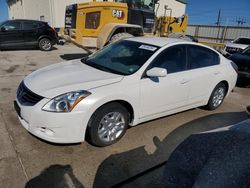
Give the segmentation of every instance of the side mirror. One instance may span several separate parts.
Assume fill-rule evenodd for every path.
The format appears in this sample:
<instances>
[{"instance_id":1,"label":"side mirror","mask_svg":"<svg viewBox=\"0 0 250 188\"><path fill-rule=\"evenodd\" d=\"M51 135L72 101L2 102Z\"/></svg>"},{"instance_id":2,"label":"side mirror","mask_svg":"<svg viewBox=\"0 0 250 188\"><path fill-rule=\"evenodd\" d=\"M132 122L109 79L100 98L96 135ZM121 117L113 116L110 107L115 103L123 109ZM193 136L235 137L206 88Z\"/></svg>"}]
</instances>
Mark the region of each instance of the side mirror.
<instances>
[{"instance_id":1,"label":"side mirror","mask_svg":"<svg viewBox=\"0 0 250 188\"><path fill-rule=\"evenodd\" d=\"M167 70L163 68L162 68L155 67L151 69L146 72L146 75L150 77L166 77L167 73Z\"/></svg>"},{"instance_id":2,"label":"side mirror","mask_svg":"<svg viewBox=\"0 0 250 188\"><path fill-rule=\"evenodd\" d=\"M1 29L1 32L6 32L7 31L5 27L3 27L5 26L1 27L0 31Z\"/></svg>"}]
</instances>

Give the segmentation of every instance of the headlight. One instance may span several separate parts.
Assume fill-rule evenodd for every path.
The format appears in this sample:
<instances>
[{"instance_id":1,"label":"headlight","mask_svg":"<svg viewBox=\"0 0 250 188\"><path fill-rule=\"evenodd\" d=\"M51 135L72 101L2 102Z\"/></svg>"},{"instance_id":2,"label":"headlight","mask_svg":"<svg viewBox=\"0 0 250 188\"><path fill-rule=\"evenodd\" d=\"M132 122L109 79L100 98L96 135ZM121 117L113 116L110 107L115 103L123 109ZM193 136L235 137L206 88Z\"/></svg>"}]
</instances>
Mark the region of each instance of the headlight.
<instances>
[{"instance_id":1,"label":"headlight","mask_svg":"<svg viewBox=\"0 0 250 188\"><path fill-rule=\"evenodd\" d=\"M82 100L91 94L90 92L86 91L73 91L75 92L70 92L56 97L52 99L47 103L43 106L42 110L52 112L68 112L72 111L75 106Z\"/></svg>"}]
</instances>

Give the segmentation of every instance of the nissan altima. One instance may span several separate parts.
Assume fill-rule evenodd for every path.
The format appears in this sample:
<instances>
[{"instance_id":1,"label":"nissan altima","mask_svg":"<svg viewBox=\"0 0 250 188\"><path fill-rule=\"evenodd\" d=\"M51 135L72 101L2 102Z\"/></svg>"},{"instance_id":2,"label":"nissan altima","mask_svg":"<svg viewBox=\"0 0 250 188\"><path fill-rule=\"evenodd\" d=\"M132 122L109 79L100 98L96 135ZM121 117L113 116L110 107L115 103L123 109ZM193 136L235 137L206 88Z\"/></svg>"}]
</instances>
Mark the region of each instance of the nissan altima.
<instances>
[{"instance_id":1,"label":"nissan altima","mask_svg":"<svg viewBox=\"0 0 250 188\"><path fill-rule=\"evenodd\" d=\"M237 74L233 67L232 62L211 48L197 43L189 42L178 39L150 37L137 37L127 39L111 44L91 55L85 58L51 65L35 71L26 77L19 85L14 106L18 114L19 119L24 128L34 135L45 140L56 143L75 143L87 140L97 146L106 146L117 142L125 133L127 128L143 122L200 106L205 106L209 110L213 110L219 107L225 98L235 86Z\"/></svg>"}]
</instances>

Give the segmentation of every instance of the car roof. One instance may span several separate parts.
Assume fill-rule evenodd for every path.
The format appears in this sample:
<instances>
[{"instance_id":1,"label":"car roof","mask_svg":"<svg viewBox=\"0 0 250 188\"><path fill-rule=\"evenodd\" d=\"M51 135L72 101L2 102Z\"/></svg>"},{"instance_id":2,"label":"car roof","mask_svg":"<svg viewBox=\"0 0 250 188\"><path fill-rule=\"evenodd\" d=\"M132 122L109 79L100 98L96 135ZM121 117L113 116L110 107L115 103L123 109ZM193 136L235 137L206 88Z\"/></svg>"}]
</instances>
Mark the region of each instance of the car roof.
<instances>
[{"instance_id":1,"label":"car roof","mask_svg":"<svg viewBox=\"0 0 250 188\"><path fill-rule=\"evenodd\" d=\"M250 39L250 37L246 36L240 36L238 37L234 40L242 38L249 39Z\"/></svg>"},{"instance_id":2,"label":"car roof","mask_svg":"<svg viewBox=\"0 0 250 188\"><path fill-rule=\"evenodd\" d=\"M124 39L126 40L138 42L145 43L150 45L159 46L157 47L162 47L168 44L180 42L187 42L187 41L180 39L175 38L159 37L131 37L133 38Z\"/></svg>"},{"instance_id":3,"label":"car roof","mask_svg":"<svg viewBox=\"0 0 250 188\"><path fill-rule=\"evenodd\" d=\"M24 19L13 19L11 20L6 20L9 21L28 21L37 22L46 23L46 22L38 20Z\"/></svg>"}]
</instances>

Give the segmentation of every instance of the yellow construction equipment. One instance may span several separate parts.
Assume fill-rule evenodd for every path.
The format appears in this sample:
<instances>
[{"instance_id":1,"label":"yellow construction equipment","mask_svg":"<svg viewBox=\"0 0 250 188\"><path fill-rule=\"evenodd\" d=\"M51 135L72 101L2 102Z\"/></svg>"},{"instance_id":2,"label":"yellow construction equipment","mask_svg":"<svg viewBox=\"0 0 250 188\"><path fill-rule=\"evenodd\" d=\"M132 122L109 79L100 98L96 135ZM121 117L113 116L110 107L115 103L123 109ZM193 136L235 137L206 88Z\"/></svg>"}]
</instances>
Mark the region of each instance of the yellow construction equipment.
<instances>
[{"instance_id":1,"label":"yellow construction equipment","mask_svg":"<svg viewBox=\"0 0 250 188\"><path fill-rule=\"evenodd\" d=\"M93 2L74 4L66 7L65 22L64 35L69 39L78 45L85 47L90 47L101 48L107 44L125 38L133 36L155 35L156 36L167 36L171 33L185 33L187 26L187 16L183 15L178 18L173 17L171 15L167 15L165 10L165 15L157 18L155 12L155 7L158 3L158 0L115 0L115 2Z\"/></svg>"}]
</instances>

